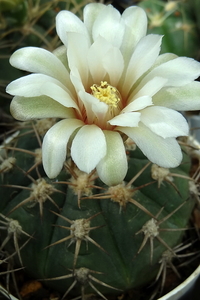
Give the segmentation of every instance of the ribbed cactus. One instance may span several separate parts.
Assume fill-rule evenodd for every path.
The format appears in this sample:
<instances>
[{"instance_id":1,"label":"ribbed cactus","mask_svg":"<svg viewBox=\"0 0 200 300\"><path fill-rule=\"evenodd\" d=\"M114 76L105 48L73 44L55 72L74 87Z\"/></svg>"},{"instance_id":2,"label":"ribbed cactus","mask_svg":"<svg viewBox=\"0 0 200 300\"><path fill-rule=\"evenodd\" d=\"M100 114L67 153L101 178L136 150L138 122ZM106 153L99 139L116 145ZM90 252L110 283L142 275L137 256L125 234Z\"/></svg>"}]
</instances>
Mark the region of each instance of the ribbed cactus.
<instances>
[{"instance_id":1,"label":"ribbed cactus","mask_svg":"<svg viewBox=\"0 0 200 300\"><path fill-rule=\"evenodd\" d=\"M199 34L198 21L196 22L195 14L198 10L193 5L192 1L170 1L154 0L156 1L148 0L144 0L139 2L139 6L145 9L148 16L149 22L149 33L153 33L165 35L163 36L162 50L163 53L172 52L178 55L199 58Z\"/></svg>"},{"instance_id":2,"label":"ribbed cactus","mask_svg":"<svg viewBox=\"0 0 200 300\"><path fill-rule=\"evenodd\" d=\"M109 187L103 184L95 173L87 174L78 170L68 157L64 169L55 181L47 179L42 168L40 157L40 144L37 137L43 138L38 134L37 125L25 123L17 136L4 146L1 168L1 219L0 224L2 245L11 253L17 251L15 257L19 266L23 265L27 273L38 279L43 279L45 284L64 294L68 291L75 296L97 293L101 295L116 294L147 284L156 277L159 267L159 261L162 255L166 250L170 250L180 242L183 235L182 229L186 228L193 204L189 194L189 183L188 174L190 167L190 158L186 156L180 167L169 171L152 164L147 160L139 150L127 150L129 168L124 183ZM20 247L28 240L27 244L20 251Z\"/></svg>"}]
</instances>

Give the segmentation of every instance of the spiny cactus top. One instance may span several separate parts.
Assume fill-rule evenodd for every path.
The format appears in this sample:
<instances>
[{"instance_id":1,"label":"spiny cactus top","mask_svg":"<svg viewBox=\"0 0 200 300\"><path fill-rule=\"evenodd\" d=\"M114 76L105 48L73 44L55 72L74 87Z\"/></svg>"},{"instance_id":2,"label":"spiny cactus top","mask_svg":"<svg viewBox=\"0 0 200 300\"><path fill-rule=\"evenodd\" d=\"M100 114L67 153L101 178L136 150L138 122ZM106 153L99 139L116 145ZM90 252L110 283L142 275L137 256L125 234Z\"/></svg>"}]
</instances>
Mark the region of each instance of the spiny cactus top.
<instances>
[{"instance_id":1,"label":"spiny cactus top","mask_svg":"<svg viewBox=\"0 0 200 300\"><path fill-rule=\"evenodd\" d=\"M133 6L126 9L122 15L110 5L92 3L85 6L83 22L70 11L62 11L57 15L56 24L57 33L64 45L57 49L52 53L46 50L33 47L28 47L17 50L11 57L10 62L14 67L34 73L16 80L8 85L7 92L15 96L11 104L11 113L17 120L25 120L50 117L62 119L49 129L43 140L43 163L45 171L50 178L56 177L61 170L66 157L66 145L68 145L72 159L81 171L88 173L95 168L101 180L109 185L118 184L123 180L127 172L127 160L124 143L127 137L131 138L151 161L163 167L176 167L181 163L182 154L175 137L188 135L188 126L186 120L177 110L200 110L200 83L194 81L200 74L200 64L191 58L179 57L170 53L159 55L162 36L153 34L146 35L147 23L147 18L143 9Z\"/></svg>"}]
</instances>

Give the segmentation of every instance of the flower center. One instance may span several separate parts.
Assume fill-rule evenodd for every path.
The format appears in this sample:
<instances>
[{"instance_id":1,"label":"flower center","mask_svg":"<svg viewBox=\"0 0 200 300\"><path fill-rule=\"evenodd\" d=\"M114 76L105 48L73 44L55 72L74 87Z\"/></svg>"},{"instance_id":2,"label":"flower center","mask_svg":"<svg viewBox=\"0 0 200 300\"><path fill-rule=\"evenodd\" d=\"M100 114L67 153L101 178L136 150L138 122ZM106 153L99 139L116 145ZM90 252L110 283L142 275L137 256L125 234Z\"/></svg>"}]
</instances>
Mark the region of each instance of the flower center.
<instances>
[{"instance_id":1,"label":"flower center","mask_svg":"<svg viewBox=\"0 0 200 300\"><path fill-rule=\"evenodd\" d=\"M90 87L92 91L92 95L96 98L98 98L100 101L105 103L111 107L115 108L118 107L118 104L121 100L120 94L116 88L110 85L105 81L101 81L101 85L99 86L96 84L94 84Z\"/></svg>"}]
</instances>

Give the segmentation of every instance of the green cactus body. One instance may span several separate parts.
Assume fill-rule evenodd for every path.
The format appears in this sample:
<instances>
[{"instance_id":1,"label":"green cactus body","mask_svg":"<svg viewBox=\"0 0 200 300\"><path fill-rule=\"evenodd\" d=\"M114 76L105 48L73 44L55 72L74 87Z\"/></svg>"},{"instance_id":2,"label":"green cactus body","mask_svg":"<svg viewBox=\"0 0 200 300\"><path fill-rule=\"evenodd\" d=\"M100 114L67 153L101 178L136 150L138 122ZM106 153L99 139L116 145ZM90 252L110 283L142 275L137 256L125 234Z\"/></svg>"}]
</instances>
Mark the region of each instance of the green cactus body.
<instances>
[{"instance_id":1,"label":"green cactus body","mask_svg":"<svg viewBox=\"0 0 200 300\"><path fill-rule=\"evenodd\" d=\"M159 0L157 1L146 0L139 3L139 4L146 12L148 16L149 20L148 32L151 33L164 35L162 43L162 53L171 52L176 54L179 56L188 56L192 57L197 58L199 54L199 33L197 25L195 21L194 16L192 9L191 1L186 2L184 1L170 1L166 3L162 3L164 2Z\"/></svg>"},{"instance_id":2,"label":"green cactus body","mask_svg":"<svg viewBox=\"0 0 200 300\"><path fill-rule=\"evenodd\" d=\"M1 0L0 7L0 11L9 10L15 9L18 6L24 1L22 0Z\"/></svg>"},{"instance_id":3,"label":"green cactus body","mask_svg":"<svg viewBox=\"0 0 200 300\"><path fill-rule=\"evenodd\" d=\"M21 259L26 271L35 278L44 280L45 284L63 294L67 292L77 295L97 292L101 295L114 294L144 285L156 277L159 267L159 261L164 251L172 248L179 243L183 235L183 231L178 229L186 227L193 207L193 202L189 197L189 180L178 176L188 176L190 165L190 158L185 156L182 165L159 181L152 179L151 172L152 165L139 150L127 150L129 168L125 183L116 187L108 187L102 184L95 174L88 175L81 173L69 160L65 168L55 181L46 178L39 159L37 166L31 172L25 173L36 163L34 151L40 147L30 124L28 128L20 130L19 135L4 147L8 150L1 149L1 156L6 158L14 157L15 159L7 169L2 170L1 179L1 219L0 228L7 226L10 219L17 220L22 229L15 233L20 248L15 257L17 262ZM1 239L9 253L15 253L14 234L2 229ZM5 239L9 234L9 241L5 243ZM22 245L29 239L28 243L21 249ZM171 173L179 175L174 177ZM132 180L132 184L127 184ZM136 176L142 170L141 174Z\"/></svg>"}]
</instances>

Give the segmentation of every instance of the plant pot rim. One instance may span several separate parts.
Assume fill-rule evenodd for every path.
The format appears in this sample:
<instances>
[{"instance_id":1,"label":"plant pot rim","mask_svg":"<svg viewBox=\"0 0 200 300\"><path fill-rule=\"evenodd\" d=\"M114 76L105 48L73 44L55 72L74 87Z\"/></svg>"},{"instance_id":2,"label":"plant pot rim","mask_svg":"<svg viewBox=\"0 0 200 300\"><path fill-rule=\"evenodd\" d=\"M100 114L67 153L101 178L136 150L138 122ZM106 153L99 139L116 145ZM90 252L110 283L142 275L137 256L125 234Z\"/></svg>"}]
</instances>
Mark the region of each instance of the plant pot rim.
<instances>
[{"instance_id":1,"label":"plant pot rim","mask_svg":"<svg viewBox=\"0 0 200 300\"><path fill-rule=\"evenodd\" d=\"M200 274L200 264L197 268L187 279L174 289L165 295L158 299L156 300L177 300L179 299L189 291L194 285L197 279L199 278Z\"/></svg>"},{"instance_id":2,"label":"plant pot rim","mask_svg":"<svg viewBox=\"0 0 200 300\"><path fill-rule=\"evenodd\" d=\"M165 295L158 299L156 300L178 300L190 290L194 285L197 279L200 278L200 264L197 268L187 279L174 289ZM14 300L18 300L17 298L10 294L0 285L0 294L2 294L9 299Z\"/></svg>"}]
</instances>

